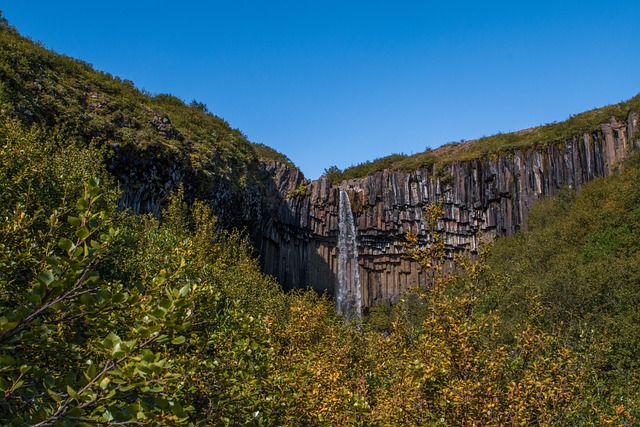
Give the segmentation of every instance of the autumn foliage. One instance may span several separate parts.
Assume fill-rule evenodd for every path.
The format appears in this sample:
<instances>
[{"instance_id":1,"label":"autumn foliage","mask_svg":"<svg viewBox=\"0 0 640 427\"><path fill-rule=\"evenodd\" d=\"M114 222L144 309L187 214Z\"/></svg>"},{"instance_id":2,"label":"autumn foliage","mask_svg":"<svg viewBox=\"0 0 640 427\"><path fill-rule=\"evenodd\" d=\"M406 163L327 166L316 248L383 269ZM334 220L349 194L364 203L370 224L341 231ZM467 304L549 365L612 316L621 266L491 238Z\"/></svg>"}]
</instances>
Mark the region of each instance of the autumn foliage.
<instances>
[{"instance_id":1,"label":"autumn foliage","mask_svg":"<svg viewBox=\"0 0 640 427\"><path fill-rule=\"evenodd\" d=\"M438 230L443 208L436 204L425 208L428 245L419 246L415 234L405 235L405 256L427 272L428 283L418 283L391 305L372 307L364 319L348 322L336 313L333 300L309 291L283 292L274 279L262 273L243 232L222 227L210 207L177 189L165 204L160 218L119 210L120 188L105 166L116 147L167 158L187 158L200 177L216 176L236 191L258 184L258 157L287 163L286 157L263 146L255 146L198 102L188 106L174 96L142 94L130 83L93 70L91 65L52 53L18 34L0 17L0 322L0 426L169 425L246 426L632 426L640 424L640 159L631 159L618 175L585 185L580 195L568 190L532 209L526 232L500 240L477 256L453 256ZM543 144L601 122L601 114L625 116L640 97L627 103L588 113L511 142L509 134L486 141L501 150L535 145L535 134ZM434 163L431 152L416 157L396 156L356 168L358 174L379 166L416 167ZM454 273L443 274L443 262L454 260ZM336 181L345 173L329 168Z\"/></svg>"},{"instance_id":2,"label":"autumn foliage","mask_svg":"<svg viewBox=\"0 0 640 427\"><path fill-rule=\"evenodd\" d=\"M544 299L532 293L521 301L526 317L505 317L494 293L506 279L489 267L484 254L474 261L459 256L455 274L444 275L441 267L447 248L436 229L442 210L436 205L426 210L431 246L418 248L412 235L406 237L406 256L431 271L432 281L409 290L393 307L376 307L363 320L349 323L336 314L333 301L310 292L283 293L273 279L261 274L241 233L222 230L208 208L200 202L186 204L178 191L163 213L163 220L116 211L117 188L103 169L99 148L60 144L46 132L9 120L0 125L0 265L0 421L7 425L201 425L380 426L633 425L637 423L634 388L616 388L610 365L611 341L595 332L578 342L546 328Z\"/></svg>"}]
</instances>

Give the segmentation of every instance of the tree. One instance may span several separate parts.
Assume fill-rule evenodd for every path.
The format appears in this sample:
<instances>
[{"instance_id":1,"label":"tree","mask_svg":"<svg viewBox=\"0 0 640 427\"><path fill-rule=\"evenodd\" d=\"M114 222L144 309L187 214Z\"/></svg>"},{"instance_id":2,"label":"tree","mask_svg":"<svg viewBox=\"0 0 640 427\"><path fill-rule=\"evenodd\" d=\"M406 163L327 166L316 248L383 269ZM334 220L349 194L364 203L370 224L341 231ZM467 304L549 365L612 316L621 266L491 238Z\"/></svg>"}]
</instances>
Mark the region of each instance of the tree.
<instances>
[{"instance_id":1,"label":"tree","mask_svg":"<svg viewBox=\"0 0 640 427\"><path fill-rule=\"evenodd\" d=\"M5 398L0 405L0 418L5 424L56 425L75 425L87 422L127 423L136 421L181 423L187 419L181 407L173 398L179 377L171 373L165 346L182 344L184 337L179 333L188 326L188 304L193 294L193 288L178 279L183 262L178 251L170 258L166 269L159 272L150 282L128 287L121 282L104 280L97 271L120 233L112 227L106 211L94 212L93 207L102 195L98 180L90 180L76 206L76 214L67 219L74 232L72 238L61 237L56 244L46 246L42 258L42 268L37 278L11 287L3 286L4 297L0 303L0 389ZM49 224L52 233L63 225L52 215ZM19 227L24 212L14 219Z\"/></svg>"},{"instance_id":2,"label":"tree","mask_svg":"<svg viewBox=\"0 0 640 427\"><path fill-rule=\"evenodd\" d=\"M333 165L328 168L325 168L323 174L331 184L335 185L340 183L342 181L343 177L343 173L337 166Z\"/></svg>"}]
</instances>

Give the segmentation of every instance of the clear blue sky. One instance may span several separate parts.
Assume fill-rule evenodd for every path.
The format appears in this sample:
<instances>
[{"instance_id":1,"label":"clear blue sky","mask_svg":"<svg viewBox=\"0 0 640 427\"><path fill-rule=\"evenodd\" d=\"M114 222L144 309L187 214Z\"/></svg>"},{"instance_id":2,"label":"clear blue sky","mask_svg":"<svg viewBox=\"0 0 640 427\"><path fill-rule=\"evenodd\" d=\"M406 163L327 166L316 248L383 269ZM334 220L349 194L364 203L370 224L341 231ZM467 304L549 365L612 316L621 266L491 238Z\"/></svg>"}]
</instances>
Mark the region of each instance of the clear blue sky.
<instances>
[{"instance_id":1,"label":"clear blue sky","mask_svg":"<svg viewBox=\"0 0 640 427\"><path fill-rule=\"evenodd\" d=\"M571 114L628 99L640 91L640 15L637 1L519 1L384 1L153 1L137 0L83 1L1 0L0 5L5 17L22 33L42 42L49 48L92 63L94 67L134 81L137 87L156 93L171 93L187 101L194 99L206 103L210 110L246 133L251 141L264 143L285 153L311 178L317 178L329 165L343 167L393 153L414 153L449 142L521 129L567 118Z\"/></svg>"}]
</instances>

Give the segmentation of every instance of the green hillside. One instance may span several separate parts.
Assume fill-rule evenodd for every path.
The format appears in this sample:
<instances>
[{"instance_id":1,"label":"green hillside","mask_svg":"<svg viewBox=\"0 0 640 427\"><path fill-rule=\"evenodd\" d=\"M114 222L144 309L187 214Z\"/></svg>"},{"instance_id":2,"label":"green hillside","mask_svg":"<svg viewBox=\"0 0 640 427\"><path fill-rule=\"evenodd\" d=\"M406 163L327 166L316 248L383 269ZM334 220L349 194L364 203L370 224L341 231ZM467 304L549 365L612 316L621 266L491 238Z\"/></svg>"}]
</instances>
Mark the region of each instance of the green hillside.
<instances>
[{"instance_id":1,"label":"green hillside","mask_svg":"<svg viewBox=\"0 0 640 427\"><path fill-rule=\"evenodd\" d=\"M580 195L569 192L539 205L531 215L527 232L499 241L476 264L460 256L456 275L438 275L444 244L434 230L430 250L415 248L407 235L406 255L437 274L430 286L411 290L394 307L380 306L359 322L347 323L336 314L333 301L310 292L284 293L274 279L261 273L244 234L222 226L209 205L189 198L179 186L167 198L161 217L118 209L123 187L112 173L114 152L126 149L139 156L186 164L202 176L215 175L222 188L250 188L258 155L286 159L268 148L254 145L198 103L188 106L171 95L152 96L78 61L55 54L22 37L5 23L0 33L0 426L174 425L241 426L545 426L638 425L640 417L640 333L638 329L640 192L640 159L624 163L621 174L585 185ZM426 212L431 230L443 210L433 205Z\"/></svg>"},{"instance_id":2,"label":"green hillside","mask_svg":"<svg viewBox=\"0 0 640 427\"><path fill-rule=\"evenodd\" d=\"M627 120L630 112L640 112L640 94L624 102L595 109L575 115L564 121L545 125L521 131L509 133L500 133L495 135L464 142L449 143L435 149L411 155L399 154L394 154L348 167L342 170L335 166L325 169L325 174L332 183L338 183L345 180L365 177L372 173L386 169L397 171L412 172L419 168L431 167L435 165L437 170L455 161L466 161L480 158L493 154L503 154L515 149L533 149L542 148L552 144L559 144L581 136L585 133L590 134L599 130L601 124L606 123L613 117L619 120Z\"/></svg>"},{"instance_id":3,"label":"green hillside","mask_svg":"<svg viewBox=\"0 0 640 427\"><path fill-rule=\"evenodd\" d=\"M608 375L617 375L629 386L637 383L640 361L640 237L640 157L636 156L627 161L620 174L604 179L597 179L577 194L567 190L556 197L537 204L527 217L527 231L510 238L499 239L491 251L489 262L494 272L505 278L491 291L500 311L515 324L526 322L530 313L522 301L537 298L543 311L544 327L549 331L563 336L569 341L583 344L591 339L607 345ZM635 382L627 383L627 378L635 378Z\"/></svg>"},{"instance_id":4,"label":"green hillside","mask_svg":"<svg viewBox=\"0 0 640 427\"><path fill-rule=\"evenodd\" d=\"M23 37L5 21L0 26L0 110L4 116L17 118L26 125L36 124L45 127L67 139L93 144L99 147L115 147L122 152L133 152L142 157L151 154L157 158L179 158L193 169L195 174L215 175L227 180L250 179L255 172L255 161L259 158L291 163L287 157L261 144L252 144L239 130L231 128L228 123L208 112L204 104L193 101L188 105L172 95L153 95L137 89L132 82L93 69L90 64L49 51L40 44Z\"/></svg>"}]
</instances>

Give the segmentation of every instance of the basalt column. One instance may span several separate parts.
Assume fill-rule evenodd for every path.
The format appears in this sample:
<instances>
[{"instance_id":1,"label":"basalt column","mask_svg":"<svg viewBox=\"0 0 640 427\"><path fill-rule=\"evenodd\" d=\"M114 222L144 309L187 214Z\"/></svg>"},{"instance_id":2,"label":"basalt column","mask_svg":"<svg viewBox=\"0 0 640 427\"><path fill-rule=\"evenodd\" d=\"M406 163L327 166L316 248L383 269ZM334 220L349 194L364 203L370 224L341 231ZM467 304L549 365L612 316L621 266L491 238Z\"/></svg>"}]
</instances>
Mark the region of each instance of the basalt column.
<instances>
[{"instance_id":1,"label":"basalt column","mask_svg":"<svg viewBox=\"0 0 640 427\"><path fill-rule=\"evenodd\" d=\"M259 229L254 240L259 250L264 271L275 276L287 289L311 287L319 292L334 293L337 277L340 188L349 195L355 228L358 238L359 276L361 282L363 307L396 300L409 286L428 280L416 264L402 257L402 246L405 234L409 229L425 240L423 209L431 203L442 202L445 214L438 226L445 236L449 251L477 251L481 240L511 234L525 225L527 212L538 199L551 196L564 187L578 189L590 180L613 174L637 145L634 135L638 127L638 115L632 112L626 121L612 119L594 132L536 149L517 150L463 162L455 162L439 170L434 167L424 168L411 172L380 171L363 178L343 182L335 188L324 177L312 182L304 179L297 169L274 162L265 166L265 172L271 183L268 220Z\"/></svg>"}]
</instances>

